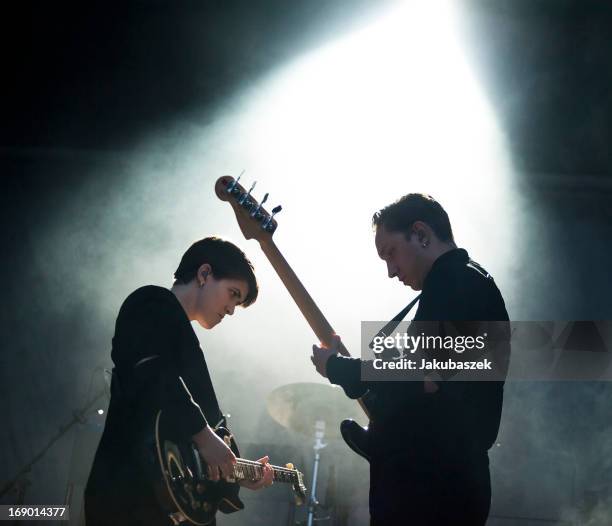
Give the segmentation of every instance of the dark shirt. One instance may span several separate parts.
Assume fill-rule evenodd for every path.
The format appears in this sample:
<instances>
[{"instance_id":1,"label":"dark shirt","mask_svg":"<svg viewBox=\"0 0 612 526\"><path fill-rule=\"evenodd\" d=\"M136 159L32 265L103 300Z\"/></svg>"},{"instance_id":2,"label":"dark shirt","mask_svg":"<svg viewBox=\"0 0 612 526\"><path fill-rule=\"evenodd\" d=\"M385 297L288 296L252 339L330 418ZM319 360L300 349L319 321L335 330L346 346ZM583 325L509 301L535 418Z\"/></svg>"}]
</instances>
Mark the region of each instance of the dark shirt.
<instances>
[{"instance_id":1,"label":"dark shirt","mask_svg":"<svg viewBox=\"0 0 612 526\"><path fill-rule=\"evenodd\" d=\"M86 495L95 496L97 503L116 508L135 507L134 494L141 494L143 501L152 506L147 469L156 467L150 457L155 416L159 410L164 411L176 432L175 440L188 439L207 425L207 418L213 428L222 417L216 399L204 357L197 338L183 308L173 293L167 289L155 286L145 286L132 293L122 305L116 323L111 355L115 365L111 389L111 399L104 430L96 455L86 490Z\"/></svg>"},{"instance_id":2,"label":"dark shirt","mask_svg":"<svg viewBox=\"0 0 612 526\"><path fill-rule=\"evenodd\" d=\"M402 517L410 518L411 523L417 525L459 524L484 525L490 505L490 484L487 451L495 441L499 428L503 397L503 381L439 381L437 393L425 393L423 381L361 382L361 359L336 356L328 360L327 371L330 382L340 385L351 398L363 396L367 390L373 413L368 435L371 456L370 473L370 508L373 525L398 524ZM508 315L501 295L491 276L461 249L454 249L439 257L434 263L424 282L415 321L508 321Z\"/></svg>"}]
</instances>

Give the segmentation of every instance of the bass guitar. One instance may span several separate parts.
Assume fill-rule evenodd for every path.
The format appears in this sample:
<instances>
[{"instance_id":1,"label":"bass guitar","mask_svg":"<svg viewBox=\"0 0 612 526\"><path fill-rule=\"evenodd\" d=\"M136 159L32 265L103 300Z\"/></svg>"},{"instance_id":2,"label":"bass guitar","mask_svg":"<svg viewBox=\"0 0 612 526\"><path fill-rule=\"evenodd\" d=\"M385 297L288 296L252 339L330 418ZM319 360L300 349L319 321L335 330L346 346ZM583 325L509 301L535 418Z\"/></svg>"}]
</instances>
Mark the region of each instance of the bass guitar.
<instances>
[{"instance_id":1,"label":"bass guitar","mask_svg":"<svg viewBox=\"0 0 612 526\"><path fill-rule=\"evenodd\" d=\"M280 205L273 209L271 214L262 206L267 199L267 193L260 204L251 194L253 187L247 192L240 184L238 180L230 176L223 176L216 181L215 192L219 199L227 202L231 205L242 233L246 239L256 239L264 253L317 337L326 346L331 346L334 330L273 241L273 235L279 225L274 217L281 209ZM354 421L349 419L342 421L340 429L344 440L352 450L367 460L370 459L367 430ZM370 421L372 421L372 396L369 392L356 399ZM343 356L351 356L341 341L338 350Z\"/></svg>"}]
</instances>

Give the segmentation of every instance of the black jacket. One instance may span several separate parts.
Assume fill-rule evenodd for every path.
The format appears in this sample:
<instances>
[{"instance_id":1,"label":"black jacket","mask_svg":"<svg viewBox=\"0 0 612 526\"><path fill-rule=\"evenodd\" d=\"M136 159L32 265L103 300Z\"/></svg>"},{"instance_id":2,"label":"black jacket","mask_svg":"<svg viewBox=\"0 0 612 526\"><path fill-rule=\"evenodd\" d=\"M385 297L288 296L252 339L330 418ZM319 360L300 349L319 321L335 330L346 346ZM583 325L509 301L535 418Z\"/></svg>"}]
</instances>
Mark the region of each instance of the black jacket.
<instances>
[{"instance_id":1,"label":"black jacket","mask_svg":"<svg viewBox=\"0 0 612 526\"><path fill-rule=\"evenodd\" d=\"M369 389L374 399L374 421L369 428L374 460L398 454L417 462L423 461L431 456L452 458L473 454L483 454L495 441L499 427L503 396L503 382L439 382L439 391L434 394L424 394L423 382L361 382L361 360L337 356L329 359L327 369L329 379L332 383L341 385L352 398L360 397ZM419 321L498 321L509 320L503 299L491 276L479 265L471 260L464 249L454 249L439 257L434 263L424 282L421 296L414 320Z\"/></svg>"},{"instance_id":2,"label":"black jacket","mask_svg":"<svg viewBox=\"0 0 612 526\"><path fill-rule=\"evenodd\" d=\"M154 497L151 493L148 469L154 465L147 453L151 451L155 416L160 409L170 418L176 431L176 439L187 439L205 427L208 421L214 427L222 417L199 342L182 306L172 292L162 287L146 286L135 291L123 303L116 322L111 355L115 365L111 389L111 399L104 430L95 458L86 489L86 496L99 507L113 507L119 515L123 509L137 509L139 498L143 508L155 506Z\"/></svg>"}]
</instances>

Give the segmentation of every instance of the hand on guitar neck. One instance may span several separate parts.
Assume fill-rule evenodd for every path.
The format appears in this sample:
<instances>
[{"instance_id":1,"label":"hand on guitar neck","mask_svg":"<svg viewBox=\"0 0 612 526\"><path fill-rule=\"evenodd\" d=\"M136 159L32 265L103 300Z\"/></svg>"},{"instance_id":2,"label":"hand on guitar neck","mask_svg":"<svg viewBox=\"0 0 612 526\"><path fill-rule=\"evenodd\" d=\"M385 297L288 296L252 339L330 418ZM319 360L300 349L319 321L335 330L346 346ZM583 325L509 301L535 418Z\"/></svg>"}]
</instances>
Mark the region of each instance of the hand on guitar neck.
<instances>
[{"instance_id":1,"label":"hand on guitar neck","mask_svg":"<svg viewBox=\"0 0 612 526\"><path fill-rule=\"evenodd\" d=\"M251 490L258 490L262 488L267 487L273 484L274 471L269 462L269 456L265 456L257 460L258 463L262 464L263 468L263 477L256 481L246 479L239 482L241 486Z\"/></svg>"},{"instance_id":2,"label":"hand on guitar neck","mask_svg":"<svg viewBox=\"0 0 612 526\"><path fill-rule=\"evenodd\" d=\"M332 338L330 347L323 345L319 347L315 345L312 346L313 355L311 356L311 360L319 374L327 379L327 362L331 356L336 356L339 352L339 348L341 344L341 340L339 336L334 334Z\"/></svg>"}]
</instances>

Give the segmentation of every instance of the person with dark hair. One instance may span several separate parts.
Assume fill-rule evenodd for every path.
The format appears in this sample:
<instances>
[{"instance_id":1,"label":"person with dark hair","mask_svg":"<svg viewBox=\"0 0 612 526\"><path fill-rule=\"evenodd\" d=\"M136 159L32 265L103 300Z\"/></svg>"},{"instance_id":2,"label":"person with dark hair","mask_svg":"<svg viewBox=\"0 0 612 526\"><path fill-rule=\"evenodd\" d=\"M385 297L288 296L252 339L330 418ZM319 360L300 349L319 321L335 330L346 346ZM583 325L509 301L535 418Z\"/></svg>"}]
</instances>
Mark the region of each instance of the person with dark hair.
<instances>
[{"instance_id":1,"label":"person with dark hair","mask_svg":"<svg viewBox=\"0 0 612 526\"><path fill-rule=\"evenodd\" d=\"M362 360L341 356L337 353L339 337L330 348L313 346L312 360L318 372L332 383L340 385L351 398L360 398L369 390L373 418L368 430L368 449L370 453L370 512L372 526L404 524L436 526L457 524L475 526L484 525L488 516L491 496L488 451L496 439L500 423L503 395L503 381L446 381L449 377L424 375L420 381L392 381L366 382L361 379ZM375 244L380 258L386 263L389 278L395 278L421 293L414 321L452 322L489 320L507 322L508 316L502 296L490 275L479 265L470 259L466 250L456 247L448 215L439 203L428 195L411 193L374 214Z\"/></svg>"},{"instance_id":2,"label":"person with dark hair","mask_svg":"<svg viewBox=\"0 0 612 526\"><path fill-rule=\"evenodd\" d=\"M156 414L160 409L170 418L178 436L194 442L208 467L210 477L214 480L231 475L236 459L230 448L212 430L225 419L219 407L203 353L190 322L197 321L204 329L212 329L239 306L247 307L256 301L258 288L252 264L237 246L220 238L209 237L195 242L184 254L174 275L175 281L171 289L150 285L139 288L125 299L117 318L111 354L114 364L110 404L104 430L94 461L85 492L85 510L87 525L164 525L172 523L167 511L161 510L148 477L146 462L142 461L144 443L152 430ZM264 478L257 482L244 481L240 484L253 490L272 484L272 470L268 464L268 456L259 460L264 466Z\"/></svg>"},{"instance_id":3,"label":"person with dark hair","mask_svg":"<svg viewBox=\"0 0 612 526\"><path fill-rule=\"evenodd\" d=\"M208 264L207 269L215 269L214 275L217 280L224 279L243 280L247 287L247 294L239 304L243 307L248 307L257 300L258 286L251 262L247 259L245 255L237 246L230 242L216 237L208 237L193 243L184 254L174 275L175 279L174 286L188 284L197 277L198 272L203 264Z\"/></svg>"}]
</instances>

